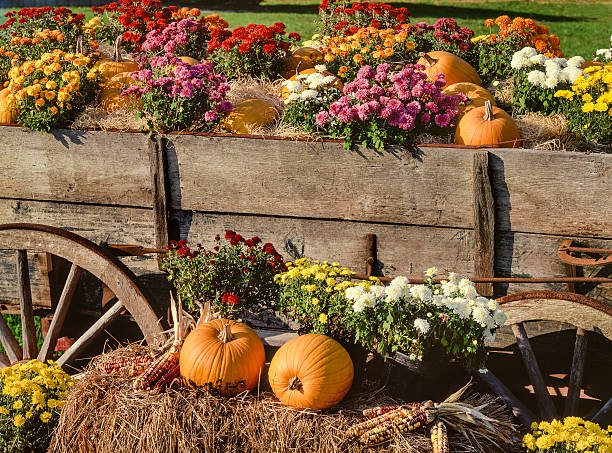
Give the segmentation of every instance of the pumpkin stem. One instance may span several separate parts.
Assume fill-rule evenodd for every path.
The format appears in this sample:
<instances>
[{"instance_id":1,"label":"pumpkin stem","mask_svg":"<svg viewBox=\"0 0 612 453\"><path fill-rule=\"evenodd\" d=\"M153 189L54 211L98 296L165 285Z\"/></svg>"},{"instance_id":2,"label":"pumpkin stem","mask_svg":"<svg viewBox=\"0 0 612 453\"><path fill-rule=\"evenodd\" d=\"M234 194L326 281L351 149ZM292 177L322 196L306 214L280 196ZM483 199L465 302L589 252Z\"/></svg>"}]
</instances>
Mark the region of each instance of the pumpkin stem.
<instances>
[{"instance_id":1,"label":"pumpkin stem","mask_svg":"<svg viewBox=\"0 0 612 453\"><path fill-rule=\"evenodd\" d=\"M113 61L118 62L122 62L121 51L122 35L117 36L117 37L115 41L114 48L114 56Z\"/></svg>"},{"instance_id":2,"label":"pumpkin stem","mask_svg":"<svg viewBox=\"0 0 612 453\"><path fill-rule=\"evenodd\" d=\"M75 53L78 54L83 54L83 35L78 35L75 47Z\"/></svg>"},{"instance_id":3,"label":"pumpkin stem","mask_svg":"<svg viewBox=\"0 0 612 453\"><path fill-rule=\"evenodd\" d=\"M494 116L492 110L492 104L488 99L485 103L485 113L483 117L484 121L492 121L494 120Z\"/></svg>"},{"instance_id":4,"label":"pumpkin stem","mask_svg":"<svg viewBox=\"0 0 612 453\"><path fill-rule=\"evenodd\" d=\"M234 337L231 332L230 324L228 323L227 323L220 332L219 337L223 342L225 344L226 344L234 339Z\"/></svg>"},{"instance_id":5,"label":"pumpkin stem","mask_svg":"<svg viewBox=\"0 0 612 453\"><path fill-rule=\"evenodd\" d=\"M300 389L302 388L302 384L300 380L296 375L289 380L289 384L287 388L289 390L293 390Z\"/></svg>"},{"instance_id":6,"label":"pumpkin stem","mask_svg":"<svg viewBox=\"0 0 612 453\"><path fill-rule=\"evenodd\" d=\"M426 66L430 67L436 64L437 62L438 61L426 53L420 51L419 56L425 59L426 61Z\"/></svg>"}]
</instances>

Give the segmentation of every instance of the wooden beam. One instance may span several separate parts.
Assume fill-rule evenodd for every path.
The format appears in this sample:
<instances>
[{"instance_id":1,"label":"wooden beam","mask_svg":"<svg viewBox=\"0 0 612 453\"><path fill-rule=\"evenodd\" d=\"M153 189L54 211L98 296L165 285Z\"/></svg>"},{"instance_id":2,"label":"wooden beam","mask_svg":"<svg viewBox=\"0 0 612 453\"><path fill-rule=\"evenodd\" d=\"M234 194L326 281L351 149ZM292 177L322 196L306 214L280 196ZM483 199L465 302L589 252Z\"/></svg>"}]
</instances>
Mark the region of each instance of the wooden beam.
<instances>
[{"instance_id":1,"label":"wooden beam","mask_svg":"<svg viewBox=\"0 0 612 453\"><path fill-rule=\"evenodd\" d=\"M608 414L612 409L612 398L610 398L604 405L594 416L591 421L595 423L600 423Z\"/></svg>"},{"instance_id":2,"label":"wooden beam","mask_svg":"<svg viewBox=\"0 0 612 453\"><path fill-rule=\"evenodd\" d=\"M17 251L17 279L19 291L23 346L23 359L28 360L36 358L37 354L37 343L32 301L28 263L27 250L22 249Z\"/></svg>"},{"instance_id":3,"label":"wooden beam","mask_svg":"<svg viewBox=\"0 0 612 453\"><path fill-rule=\"evenodd\" d=\"M564 415L565 417L578 414L578 405L580 394L586 356L588 338L584 329L580 328L577 328L569 385L568 386L568 393L565 402Z\"/></svg>"},{"instance_id":4,"label":"wooden beam","mask_svg":"<svg viewBox=\"0 0 612 453\"><path fill-rule=\"evenodd\" d=\"M11 365L11 364L8 358L5 354L0 352L0 369Z\"/></svg>"},{"instance_id":5,"label":"wooden beam","mask_svg":"<svg viewBox=\"0 0 612 453\"><path fill-rule=\"evenodd\" d=\"M487 368L476 371L475 376L476 376L490 387L493 392L502 398L508 407L524 426L529 427L533 421L537 421L538 419L507 387L491 372Z\"/></svg>"},{"instance_id":6,"label":"wooden beam","mask_svg":"<svg viewBox=\"0 0 612 453\"><path fill-rule=\"evenodd\" d=\"M168 222L166 174L165 143L165 139L160 136L155 136L148 139L148 149L150 168L152 199L152 204L154 212L155 240L155 247L159 249L166 249L169 243L168 232ZM161 269L164 255L160 254L157 257L159 271Z\"/></svg>"},{"instance_id":7,"label":"wooden beam","mask_svg":"<svg viewBox=\"0 0 612 453\"><path fill-rule=\"evenodd\" d=\"M7 355L10 363L15 363L21 360L23 355L21 348L10 329L9 328L3 315L0 313L0 340Z\"/></svg>"},{"instance_id":8,"label":"wooden beam","mask_svg":"<svg viewBox=\"0 0 612 453\"><path fill-rule=\"evenodd\" d=\"M81 274L82 270L79 266L72 264L71 268L60 297L57 308L55 312L50 326L38 356L38 360L45 362L52 356L63 325L69 310L72 298L76 290L79 278Z\"/></svg>"},{"instance_id":9,"label":"wooden beam","mask_svg":"<svg viewBox=\"0 0 612 453\"><path fill-rule=\"evenodd\" d=\"M557 412L549 393L534 353L525 330L523 323L512 324L512 329L517 341L518 346L522 356L531 382L533 387L540 412L544 420L551 420L558 417Z\"/></svg>"},{"instance_id":10,"label":"wooden beam","mask_svg":"<svg viewBox=\"0 0 612 453\"><path fill-rule=\"evenodd\" d=\"M103 332L106 328L125 308L121 301L118 301L86 331L82 334L72 346L57 360L57 364L61 366L68 362L75 357L93 341L97 336Z\"/></svg>"},{"instance_id":11,"label":"wooden beam","mask_svg":"<svg viewBox=\"0 0 612 453\"><path fill-rule=\"evenodd\" d=\"M474 277L494 277L494 247L495 219L494 202L488 169L488 152L483 150L473 152L473 215L475 251L474 266ZM493 297L493 283L479 283L475 285L480 296Z\"/></svg>"}]
</instances>

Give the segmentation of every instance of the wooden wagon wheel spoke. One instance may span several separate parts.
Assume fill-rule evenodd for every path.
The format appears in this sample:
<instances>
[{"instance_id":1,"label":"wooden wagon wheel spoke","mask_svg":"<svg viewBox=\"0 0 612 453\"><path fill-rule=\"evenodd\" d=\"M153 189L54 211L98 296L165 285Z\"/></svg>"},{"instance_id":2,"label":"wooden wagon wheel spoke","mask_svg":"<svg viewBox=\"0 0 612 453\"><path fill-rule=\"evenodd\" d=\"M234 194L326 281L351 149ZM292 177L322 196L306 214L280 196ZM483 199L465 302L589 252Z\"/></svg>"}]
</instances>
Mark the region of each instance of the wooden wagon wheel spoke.
<instances>
[{"instance_id":1,"label":"wooden wagon wheel spoke","mask_svg":"<svg viewBox=\"0 0 612 453\"><path fill-rule=\"evenodd\" d=\"M125 310L130 314L142 332L147 343L165 341L165 335L158 319L147 300L135 275L114 256L89 240L70 232L49 226L33 224L0 224L0 250L13 250L17 252L17 281L23 332L23 352L3 317L0 315L0 337L7 356L0 356L0 368L25 359L38 358L43 361L52 357L66 320L80 276L85 271L95 277L113 293L118 301L111 307L68 348L58 362L64 364L73 359L80 353ZM71 263L71 268L65 283L47 335L38 355L36 345L36 333L34 325L34 309L32 301L28 263L28 251L53 255Z\"/></svg>"},{"instance_id":2,"label":"wooden wagon wheel spoke","mask_svg":"<svg viewBox=\"0 0 612 453\"><path fill-rule=\"evenodd\" d=\"M4 317L0 315L0 339L2 343L3 347L7 354L10 363L14 363L22 360L23 354L20 346L17 341L15 337L9 328Z\"/></svg>"},{"instance_id":3,"label":"wooden wagon wheel spoke","mask_svg":"<svg viewBox=\"0 0 612 453\"><path fill-rule=\"evenodd\" d=\"M100 334L105 330L108 326L125 308L121 301L118 301L113 304L107 312L100 318L85 332L78 339L56 362L60 365L65 364L77 355L87 346Z\"/></svg>"},{"instance_id":4,"label":"wooden wagon wheel spoke","mask_svg":"<svg viewBox=\"0 0 612 453\"><path fill-rule=\"evenodd\" d=\"M10 361L6 355L0 352L0 368L3 368L10 365Z\"/></svg>"},{"instance_id":5,"label":"wooden wagon wheel spoke","mask_svg":"<svg viewBox=\"0 0 612 453\"><path fill-rule=\"evenodd\" d=\"M71 301L77 286L82 270L79 266L72 264L71 268L63 289L55 312L50 326L38 356L38 360L45 361L51 358L54 350L70 306Z\"/></svg>"},{"instance_id":6,"label":"wooden wagon wheel spoke","mask_svg":"<svg viewBox=\"0 0 612 453\"><path fill-rule=\"evenodd\" d=\"M577 328L575 343L572 362L568 392L565 403L564 414L566 417L577 412L578 406L578 401L580 394L585 362L586 361L587 341L586 332L581 328Z\"/></svg>"},{"instance_id":7,"label":"wooden wagon wheel spoke","mask_svg":"<svg viewBox=\"0 0 612 453\"><path fill-rule=\"evenodd\" d=\"M516 323L511 326L524 362L528 372L530 380L533 386L540 411L548 421L557 417L557 412L555 407L549 394L538 363L530 343L526 332L523 323Z\"/></svg>"},{"instance_id":8,"label":"wooden wagon wheel spoke","mask_svg":"<svg viewBox=\"0 0 612 453\"><path fill-rule=\"evenodd\" d=\"M17 251L17 276L19 287L23 348L23 360L29 360L37 357L37 349L36 330L35 330L31 291L27 252L26 250L21 249Z\"/></svg>"},{"instance_id":9,"label":"wooden wagon wheel spoke","mask_svg":"<svg viewBox=\"0 0 612 453\"><path fill-rule=\"evenodd\" d=\"M574 325L577 329L569 380L567 397L565 401L564 416L578 415L587 351L587 332L595 332L612 341L612 306L578 294L554 291L533 291L511 295L496 299L508 317L507 323L511 325L520 351L528 372L542 418L550 419L557 416L556 410L536 359L523 323L530 321L555 321ZM516 413L525 411L505 394L508 389L500 382L495 382L487 373L483 379L493 391L503 398L523 423L527 423L528 417L525 413ZM612 409L612 397L599 410L592 420L601 421Z\"/></svg>"}]
</instances>

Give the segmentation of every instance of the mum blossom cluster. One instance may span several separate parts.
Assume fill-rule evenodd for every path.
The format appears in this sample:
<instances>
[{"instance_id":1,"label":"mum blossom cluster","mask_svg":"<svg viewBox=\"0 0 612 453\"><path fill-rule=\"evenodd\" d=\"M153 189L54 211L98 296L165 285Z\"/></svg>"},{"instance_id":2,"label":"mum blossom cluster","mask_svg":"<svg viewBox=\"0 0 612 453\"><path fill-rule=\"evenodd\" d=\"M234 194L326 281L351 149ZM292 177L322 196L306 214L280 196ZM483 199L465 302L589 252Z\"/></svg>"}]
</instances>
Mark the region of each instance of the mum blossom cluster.
<instances>
[{"instance_id":1,"label":"mum blossom cluster","mask_svg":"<svg viewBox=\"0 0 612 453\"><path fill-rule=\"evenodd\" d=\"M608 61L612 61L612 36L611 34L610 41L610 48L602 48L597 50L595 54L597 59L599 60Z\"/></svg>"},{"instance_id":2,"label":"mum blossom cluster","mask_svg":"<svg viewBox=\"0 0 612 453\"><path fill-rule=\"evenodd\" d=\"M433 25L429 25L424 22L420 22L414 25L400 24L397 28L405 31L414 36L427 35L431 34L434 39L444 44L456 44L459 50L464 52L469 50L472 46L471 39L474 35L474 31L467 27L460 27L454 19L450 18L439 18Z\"/></svg>"},{"instance_id":3,"label":"mum blossom cluster","mask_svg":"<svg viewBox=\"0 0 612 453\"><path fill-rule=\"evenodd\" d=\"M385 63L373 68L367 65L360 69L355 80L344 85L343 91L344 95L330 106L329 111L321 111L317 116L317 124L322 128L330 121L336 120L344 123L382 119L387 125L405 130L413 130L418 127L425 128L433 123L439 127L446 127L458 112L457 104L462 101L467 101L464 95L448 96L443 94L441 88L446 84L443 74L439 74L435 82L428 82L423 66L408 64L400 72L390 72L390 65Z\"/></svg>"},{"instance_id":4,"label":"mum blossom cluster","mask_svg":"<svg viewBox=\"0 0 612 453\"><path fill-rule=\"evenodd\" d=\"M571 84L583 73L581 66L586 60L580 56L575 56L567 60L565 58L553 57L549 57L538 53L536 49L532 47L526 47L512 55L511 66L514 70L529 69L534 68L527 75L527 79L531 85L543 88L550 89L556 88L561 83L566 82Z\"/></svg>"},{"instance_id":5,"label":"mum blossom cluster","mask_svg":"<svg viewBox=\"0 0 612 453\"><path fill-rule=\"evenodd\" d=\"M285 100L286 104L300 100L304 101L316 99L319 97L321 91L334 85L338 79L330 73L325 73L327 69L325 65L315 65L315 72L308 74L300 74L296 76L296 80L286 80L281 85L288 90L289 95Z\"/></svg>"},{"instance_id":6,"label":"mum blossom cluster","mask_svg":"<svg viewBox=\"0 0 612 453\"><path fill-rule=\"evenodd\" d=\"M176 54L177 47L185 46L189 41L190 37L197 33L201 33L205 28L195 19L191 17L172 22L166 27L161 30L155 29L146 34L146 40L142 45L142 49L147 52L155 53Z\"/></svg>"}]
</instances>

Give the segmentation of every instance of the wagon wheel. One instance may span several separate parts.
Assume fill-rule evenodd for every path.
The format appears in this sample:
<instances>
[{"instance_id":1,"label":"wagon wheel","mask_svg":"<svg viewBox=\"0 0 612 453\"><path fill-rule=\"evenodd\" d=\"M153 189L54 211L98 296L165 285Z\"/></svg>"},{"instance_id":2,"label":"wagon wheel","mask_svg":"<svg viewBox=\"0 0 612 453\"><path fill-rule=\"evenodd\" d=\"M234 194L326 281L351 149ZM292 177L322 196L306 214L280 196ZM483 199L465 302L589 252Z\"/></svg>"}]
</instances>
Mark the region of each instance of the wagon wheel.
<instances>
[{"instance_id":1,"label":"wagon wheel","mask_svg":"<svg viewBox=\"0 0 612 453\"><path fill-rule=\"evenodd\" d=\"M539 415L533 414L491 371L484 369L477 374L491 389L503 399L522 423L528 427L533 421L551 420L560 416L551 397L524 327L524 322L546 320L566 323L577 327L567 395L564 402L563 416L577 415L581 387L587 351L587 340L586 331L595 332L612 341L612 306L575 293L552 291L534 291L514 294L497 299L501 307L508 316L507 324L511 326L535 394ZM612 409L612 398L610 398L591 419L595 422L601 422ZM605 371L610 372L610 367Z\"/></svg>"},{"instance_id":2,"label":"wagon wheel","mask_svg":"<svg viewBox=\"0 0 612 453\"><path fill-rule=\"evenodd\" d=\"M144 335L145 340L149 343L163 339L163 331L134 274L119 260L105 253L103 249L92 242L76 234L54 227L36 224L0 224L0 250L12 250L16 251L17 269L17 280L23 338L23 350L8 327L4 317L0 315L0 339L7 355L0 353L0 369L23 360L37 359L43 362L51 358L67 314L82 271L87 271L97 278L114 293L114 304L69 347L56 362L61 366L78 355L121 313L126 310L132 315ZM72 264L60 297L50 327L39 352L37 346L27 253L28 250L48 253L63 258Z\"/></svg>"}]
</instances>

